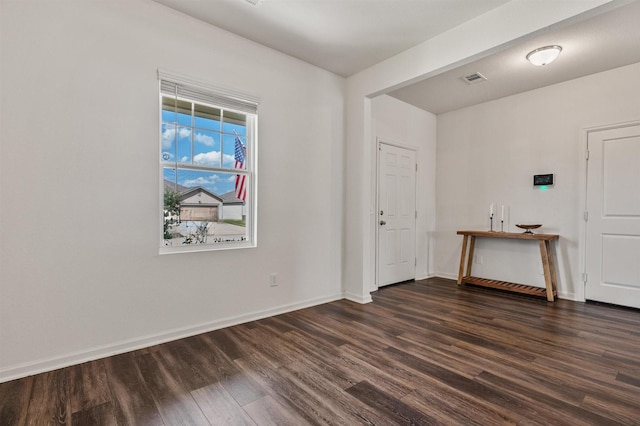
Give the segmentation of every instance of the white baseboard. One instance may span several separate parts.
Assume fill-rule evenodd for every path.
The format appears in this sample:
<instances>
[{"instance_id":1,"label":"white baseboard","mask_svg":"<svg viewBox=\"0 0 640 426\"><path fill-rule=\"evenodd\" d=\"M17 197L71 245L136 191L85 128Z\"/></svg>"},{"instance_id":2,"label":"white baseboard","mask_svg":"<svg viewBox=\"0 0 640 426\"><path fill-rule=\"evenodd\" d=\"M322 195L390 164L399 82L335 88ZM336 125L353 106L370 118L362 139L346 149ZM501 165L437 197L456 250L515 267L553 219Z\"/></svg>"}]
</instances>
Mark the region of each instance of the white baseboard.
<instances>
[{"instance_id":1,"label":"white baseboard","mask_svg":"<svg viewBox=\"0 0 640 426\"><path fill-rule=\"evenodd\" d=\"M289 312L346 298L361 303L368 303L352 299L343 293L338 293L333 295L281 306L267 310L249 313L233 317L229 317L206 323L175 329L170 331L122 341L112 344L92 348L60 356L12 366L0 370L0 383L66 367L151 346L212 331Z\"/></svg>"},{"instance_id":2,"label":"white baseboard","mask_svg":"<svg viewBox=\"0 0 640 426\"><path fill-rule=\"evenodd\" d=\"M366 304L372 302L373 300L370 294L361 295L357 295L353 293L345 292L344 294L344 298L351 301L362 304Z\"/></svg>"},{"instance_id":3,"label":"white baseboard","mask_svg":"<svg viewBox=\"0 0 640 426\"><path fill-rule=\"evenodd\" d=\"M458 275L454 273L442 272L437 272L433 275L436 277L440 278L449 279L457 281L458 277Z\"/></svg>"},{"instance_id":4,"label":"white baseboard","mask_svg":"<svg viewBox=\"0 0 640 426\"><path fill-rule=\"evenodd\" d=\"M436 275L432 273L430 273L424 276L420 276L415 278L416 281L421 280L423 280L431 278L436 277Z\"/></svg>"},{"instance_id":5,"label":"white baseboard","mask_svg":"<svg viewBox=\"0 0 640 426\"><path fill-rule=\"evenodd\" d=\"M575 293L569 292L571 293L563 292L558 292L558 293L557 297L560 299L564 299L579 302L584 302L584 300L580 300L576 295Z\"/></svg>"}]
</instances>

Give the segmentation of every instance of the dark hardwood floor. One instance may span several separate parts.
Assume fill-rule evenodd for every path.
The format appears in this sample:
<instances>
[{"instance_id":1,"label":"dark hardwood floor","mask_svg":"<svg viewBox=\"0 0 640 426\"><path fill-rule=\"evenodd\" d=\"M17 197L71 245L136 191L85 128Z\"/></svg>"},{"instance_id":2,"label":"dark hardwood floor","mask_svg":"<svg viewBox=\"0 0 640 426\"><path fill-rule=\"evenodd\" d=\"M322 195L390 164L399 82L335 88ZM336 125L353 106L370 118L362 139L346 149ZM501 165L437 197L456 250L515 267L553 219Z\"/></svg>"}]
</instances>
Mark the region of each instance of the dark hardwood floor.
<instances>
[{"instance_id":1,"label":"dark hardwood floor","mask_svg":"<svg viewBox=\"0 0 640 426\"><path fill-rule=\"evenodd\" d=\"M469 286L458 288L453 280L432 279L386 287L373 294L374 303L362 305L343 300L38 375L0 384L0 425L74 424L79 425L294 425L317 424L344 425L370 424L381 425L408 424L487 425L511 424L534 425L591 425L640 424L640 311L603 305L538 299Z\"/></svg>"}]
</instances>

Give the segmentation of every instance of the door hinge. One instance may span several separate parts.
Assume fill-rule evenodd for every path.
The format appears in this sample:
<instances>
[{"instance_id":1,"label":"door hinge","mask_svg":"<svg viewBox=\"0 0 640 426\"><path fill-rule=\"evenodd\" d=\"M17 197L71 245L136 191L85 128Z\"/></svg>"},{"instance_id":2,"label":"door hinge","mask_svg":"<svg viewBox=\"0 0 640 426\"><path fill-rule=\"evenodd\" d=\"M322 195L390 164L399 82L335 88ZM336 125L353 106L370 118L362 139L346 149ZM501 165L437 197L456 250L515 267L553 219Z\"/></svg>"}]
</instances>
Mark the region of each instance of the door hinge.
<instances>
[{"instance_id":1,"label":"door hinge","mask_svg":"<svg viewBox=\"0 0 640 426\"><path fill-rule=\"evenodd\" d=\"M414 266L417 266L417 258L414 258Z\"/></svg>"},{"instance_id":2,"label":"door hinge","mask_svg":"<svg viewBox=\"0 0 640 426\"><path fill-rule=\"evenodd\" d=\"M586 284L588 280L588 275L586 272L582 274L582 280L584 284Z\"/></svg>"},{"instance_id":3,"label":"door hinge","mask_svg":"<svg viewBox=\"0 0 640 426\"><path fill-rule=\"evenodd\" d=\"M417 220L417 214L418 214L416 210L415 212L415 217Z\"/></svg>"},{"instance_id":4,"label":"door hinge","mask_svg":"<svg viewBox=\"0 0 640 426\"><path fill-rule=\"evenodd\" d=\"M589 150L586 150L585 155L585 159L588 160L589 160Z\"/></svg>"},{"instance_id":5,"label":"door hinge","mask_svg":"<svg viewBox=\"0 0 640 426\"><path fill-rule=\"evenodd\" d=\"M585 222L588 221L588 211L584 211L583 217Z\"/></svg>"},{"instance_id":6,"label":"door hinge","mask_svg":"<svg viewBox=\"0 0 640 426\"><path fill-rule=\"evenodd\" d=\"M415 166L415 170L417 173L418 169L418 165L416 162Z\"/></svg>"}]
</instances>

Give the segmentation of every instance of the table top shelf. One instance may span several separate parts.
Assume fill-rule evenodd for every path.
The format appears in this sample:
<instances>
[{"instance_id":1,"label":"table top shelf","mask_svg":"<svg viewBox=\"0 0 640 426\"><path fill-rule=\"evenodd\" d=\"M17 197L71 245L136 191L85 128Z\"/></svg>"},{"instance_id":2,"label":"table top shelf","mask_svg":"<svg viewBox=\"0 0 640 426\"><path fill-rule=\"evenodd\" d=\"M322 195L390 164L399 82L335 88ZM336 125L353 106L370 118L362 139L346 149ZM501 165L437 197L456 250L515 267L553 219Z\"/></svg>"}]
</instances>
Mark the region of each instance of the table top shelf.
<instances>
[{"instance_id":1,"label":"table top shelf","mask_svg":"<svg viewBox=\"0 0 640 426\"><path fill-rule=\"evenodd\" d=\"M482 231L462 230L457 232L458 235L462 235L476 237L503 238L513 239L534 240L542 240L546 241L557 240L560 236L556 234L548 234L522 233L503 232L495 231Z\"/></svg>"}]
</instances>

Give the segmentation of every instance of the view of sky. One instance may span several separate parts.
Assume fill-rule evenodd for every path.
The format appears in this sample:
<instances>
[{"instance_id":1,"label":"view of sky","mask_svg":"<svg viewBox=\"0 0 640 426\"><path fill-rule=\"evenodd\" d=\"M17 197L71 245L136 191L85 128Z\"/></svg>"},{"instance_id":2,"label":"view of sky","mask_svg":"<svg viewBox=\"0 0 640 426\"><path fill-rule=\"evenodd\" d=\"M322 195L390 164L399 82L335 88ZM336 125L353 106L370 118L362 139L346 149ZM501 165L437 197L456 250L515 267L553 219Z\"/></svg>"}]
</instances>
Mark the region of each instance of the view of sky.
<instances>
[{"instance_id":1,"label":"view of sky","mask_svg":"<svg viewBox=\"0 0 640 426\"><path fill-rule=\"evenodd\" d=\"M217 195L221 195L234 190L236 173L217 172L206 170L179 169L180 164L210 167L234 168L235 133L239 136L242 142L246 146L246 132L245 117L238 114L196 104L194 109L191 104L180 100L180 105L173 110L166 100L173 102L173 99L164 98L162 114L162 126L161 153L164 164L163 175L166 180L188 187L200 186ZM167 162L173 163L169 168Z\"/></svg>"}]
</instances>

